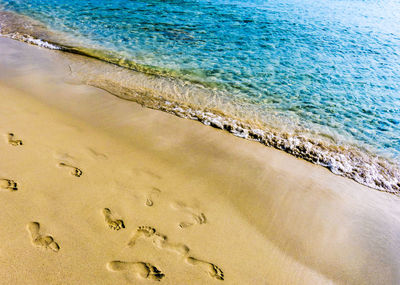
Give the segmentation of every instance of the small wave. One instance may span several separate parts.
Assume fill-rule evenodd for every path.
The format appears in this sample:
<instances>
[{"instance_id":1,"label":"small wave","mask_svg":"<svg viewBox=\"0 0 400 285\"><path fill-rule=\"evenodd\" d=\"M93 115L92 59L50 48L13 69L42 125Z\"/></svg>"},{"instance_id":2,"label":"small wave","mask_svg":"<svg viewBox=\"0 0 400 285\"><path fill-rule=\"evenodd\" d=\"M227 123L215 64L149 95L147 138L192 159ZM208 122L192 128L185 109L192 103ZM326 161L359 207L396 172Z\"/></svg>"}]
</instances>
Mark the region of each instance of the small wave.
<instances>
[{"instance_id":1,"label":"small wave","mask_svg":"<svg viewBox=\"0 0 400 285\"><path fill-rule=\"evenodd\" d=\"M240 113L232 107L229 114L221 111L223 105L227 110L226 103L216 100L214 96L199 86L188 85L177 80L172 81L166 78L157 78L123 69L118 67L94 66L89 65L80 70L75 70L77 78L92 86L103 89L120 98L136 102L146 107L166 112L184 118L195 120L212 127L227 131L238 137L259 142L267 146L281 150L310 162L327 168L334 173L354 180L362 184L378 190L394 194L400 194L400 172L398 167L387 160L352 146L341 146L330 143L330 140L315 139L303 134L296 134L273 129L258 121L233 115ZM190 99L197 97L197 103Z\"/></svg>"},{"instance_id":2,"label":"small wave","mask_svg":"<svg viewBox=\"0 0 400 285\"><path fill-rule=\"evenodd\" d=\"M40 23L30 18L10 12L6 11L0 11L0 35L16 40L24 42L42 47L54 50L61 50L62 48L56 44L51 43L44 38L53 38L55 36L45 27Z\"/></svg>"},{"instance_id":3,"label":"small wave","mask_svg":"<svg viewBox=\"0 0 400 285\"><path fill-rule=\"evenodd\" d=\"M182 73L170 68L159 67L143 64L124 58L119 54L110 50L84 47L78 43L65 41L67 37L70 41L72 39L64 34L50 30L41 23L29 17L9 11L0 11L0 35L6 37L43 47L56 50L59 50L92 58L120 66L125 68L152 75L167 77L177 78L185 80L187 79L196 84L200 84L206 87L214 88L220 85L219 83L211 82L204 80L199 80L190 76L190 79Z\"/></svg>"},{"instance_id":4,"label":"small wave","mask_svg":"<svg viewBox=\"0 0 400 285\"><path fill-rule=\"evenodd\" d=\"M54 50L61 50L62 48L56 45L52 44L40 39L37 39L31 36L17 33L15 33L6 35L8 37L12 39L17 40L42 47Z\"/></svg>"},{"instance_id":5,"label":"small wave","mask_svg":"<svg viewBox=\"0 0 400 285\"><path fill-rule=\"evenodd\" d=\"M198 121L206 125L227 131L238 137L259 142L265 145L281 150L310 162L327 168L334 173L354 180L362 184L378 190L395 194L400 194L400 171L398 166L381 157L372 154L354 146L340 146L322 138L312 138L303 132L299 134L274 129L253 117L245 116L252 111L241 106L236 106L225 96L193 82L189 83L166 75L172 75L171 71L158 69L125 61L114 54L106 51L93 50L72 46L63 42L63 40L40 24L27 17L10 12L0 11L0 35L46 48L80 55L86 57L74 60L73 75L83 83L103 89L120 98L136 102L146 107L163 111L180 117Z\"/></svg>"}]
</instances>

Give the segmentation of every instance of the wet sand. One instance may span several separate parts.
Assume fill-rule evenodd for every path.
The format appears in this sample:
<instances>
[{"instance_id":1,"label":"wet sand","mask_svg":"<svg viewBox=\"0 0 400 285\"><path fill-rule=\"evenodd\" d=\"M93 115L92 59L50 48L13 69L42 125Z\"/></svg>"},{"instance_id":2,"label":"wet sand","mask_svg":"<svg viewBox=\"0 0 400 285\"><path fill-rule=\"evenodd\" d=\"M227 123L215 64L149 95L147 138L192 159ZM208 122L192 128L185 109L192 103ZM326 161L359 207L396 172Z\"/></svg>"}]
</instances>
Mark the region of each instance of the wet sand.
<instances>
[{"instance_id":1,"label":"wet sand","mask_svg":"<svg viewBox=\"0 0 400 285\"><path fill-rule=\"evenodd\" d=\"M183 119L118 98L102 90L81 84L71 73L69 63L83 60L82 58L44 49L0 37L0 179L0 200L2 204L0 247L0 277L3 284L144 284L156 282L169 284L399 284L400 221L399 198L393 195L373 190L331 173L327 170L284 153L203 125L197 122Z\"/></svg>"}]
</instances>

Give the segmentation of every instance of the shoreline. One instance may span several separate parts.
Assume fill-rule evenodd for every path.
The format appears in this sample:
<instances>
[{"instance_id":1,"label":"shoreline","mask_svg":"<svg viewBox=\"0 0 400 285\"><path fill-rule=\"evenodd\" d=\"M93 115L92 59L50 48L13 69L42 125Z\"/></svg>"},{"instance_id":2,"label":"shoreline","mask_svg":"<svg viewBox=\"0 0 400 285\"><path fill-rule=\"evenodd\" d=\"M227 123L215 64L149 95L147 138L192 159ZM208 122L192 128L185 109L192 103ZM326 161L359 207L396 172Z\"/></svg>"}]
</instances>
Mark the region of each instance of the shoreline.
<instances>
[{"instance_id":1,"label":"shoreline","mask_svg":"<svg viewBox=\"0 0 400 285\"><path fill-rule=\"evenodd\" d=\"M317 126L306 127L292 126L290 130L278 129L272 125L280 125L279 121L285 118L275 117L268 125L262 118L262 112L254 106L245 113L221 93L215 94L210 90L201 85L191 84L177 78L165 77L159 74L147 74L145 66L136 70L124 61L120 61L114 54L108 61L106 54L101 55L101 51L92 51L77 47L72 47L57 43L57 35L32 20L32 24L19 31L20 22L28 21L28 16L21 16L12 12L3 12L5 19L2 27L4 35L12 39L66 53L65 57L72 76L82 83L102 89L120 98L138 103L145 107L166 112L180 117L197 121L209 126L226 131L236 136L249 140L256 141L266 146L281 150L294 156L324 167L329 169L332 173L352 179L359 183L377 190L399 195L400 191L400 169L397 163L387 157L382 157L360 145L356 146L351 142L343 143L343 138L324 132ZM286 122L284 125L291 125Z\"/></svg>"},{"instance_id":2,"label":"shoreline","mask_svg":"<svg viewBox=\"0 0 400 285\"><path fill-rule=\"evenodd\" d=\"M212 263L223 271L225 284L397 284L400 280L400 258L395 254L400 248L400 224L399 197L385 193L374 191L351 180L332 174L328 170L285 153L248 140L243 140L222 131L122 100L102 90L81 84L69 76L69 68L60 54L0 37L0 95L2 99L0 132L4 135L1 147L0 175L17 181L18 191L11 192L1 189L0 196L4 201L3 218L0 223L5 232L0 238L0 276L6 284L37 284L50 283L145 284L149 281L128 270L113 271L112 261L143 262L152 264L166 276L160 281L165 284L222 284L221 280L211 277L208 266L189 264L186 255L167 247L168 243L155 244L143 238L132 248L126 247L139 226L152 226L172 244L185 245L197 260ZM61 248L56 253L33 245L26 227L32 222L40 222L40 234L50 234ZM124 221L125 229L114 231L108 228L103 211L109 207L114 217ZM82 177L75 177L58 163L79 167L83 172ZM24 142L21 146L8 145L6 135L9 131Z\"/></svg>"}]
</instances>

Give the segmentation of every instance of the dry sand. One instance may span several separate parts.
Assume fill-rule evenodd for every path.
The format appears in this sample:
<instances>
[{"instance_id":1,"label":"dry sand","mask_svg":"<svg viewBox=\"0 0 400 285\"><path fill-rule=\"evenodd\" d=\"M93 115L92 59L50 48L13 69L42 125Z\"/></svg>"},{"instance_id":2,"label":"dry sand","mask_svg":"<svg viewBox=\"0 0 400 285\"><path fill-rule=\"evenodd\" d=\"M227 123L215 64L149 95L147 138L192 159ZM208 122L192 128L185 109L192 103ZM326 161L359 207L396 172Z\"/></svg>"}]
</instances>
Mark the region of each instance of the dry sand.
<instances>
[{"instance_id":1,"label":"dry sand","mask_svg":"<svg viewBox=\"0 0 400 285\"><path fill-rule=\"evenodd\" d=\"M80 60L69 56L0 37L0 175L1 226L0 243L0 284L151 284L160 279L160 284L400 284L400 202L398 197L367 188L347 179L333 175L327 170L254 142L244 140L196 122L178 118L162 112L143 108L135 103L122 100L96 88L82 85L68 77L68 60Z\"/></svg>"}]
</instances>

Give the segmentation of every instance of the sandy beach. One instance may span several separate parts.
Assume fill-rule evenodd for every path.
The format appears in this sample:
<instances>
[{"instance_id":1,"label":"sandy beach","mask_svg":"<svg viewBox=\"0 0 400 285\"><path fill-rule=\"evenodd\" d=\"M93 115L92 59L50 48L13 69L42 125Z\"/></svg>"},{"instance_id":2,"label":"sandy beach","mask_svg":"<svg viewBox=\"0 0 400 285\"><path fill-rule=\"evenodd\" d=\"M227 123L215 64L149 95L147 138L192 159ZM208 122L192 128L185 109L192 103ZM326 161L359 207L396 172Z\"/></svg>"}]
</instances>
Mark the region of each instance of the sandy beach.
<instances>
[{"instance_id":1,"label":"sandy beach","mask_svg":"<svg viewBox=\"0 0 400 285\"><path fill-rule=\"evenodd\" d=\"M400 280L400 200L397 196L373 190L348 179L334 175L326 169L293 157L285 153L204 125L155 110L144 108L138 104L118 98L100 89L82 84L70 74L69 63L83 61L81 57L48 50L0 37L0 200L2 206L0 244L0 284L150 284L158 281L163 284L398 284Z\"/></svg>"}]
</instances>

